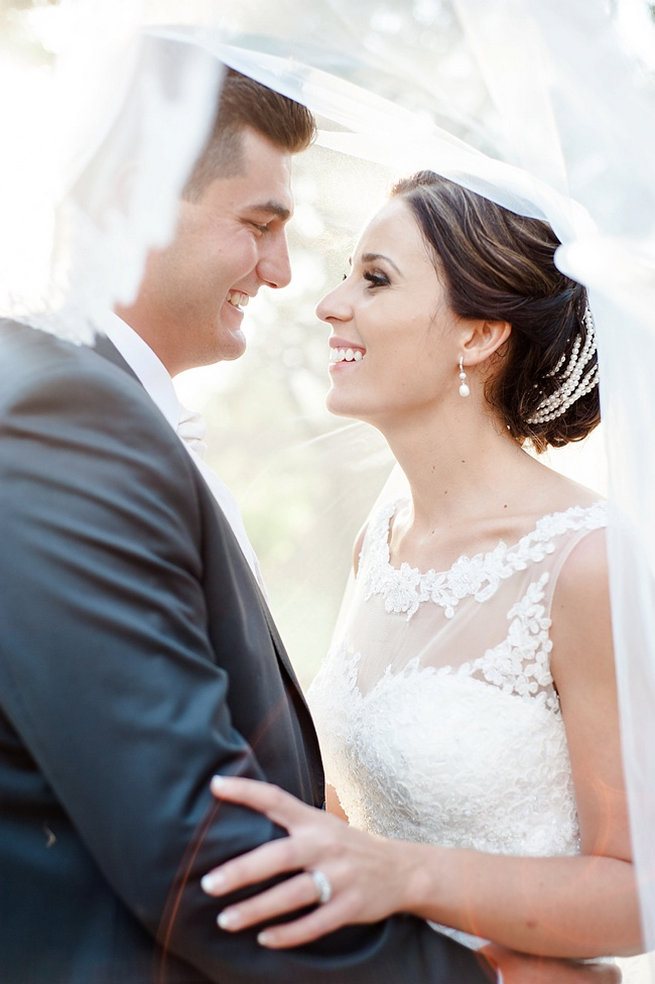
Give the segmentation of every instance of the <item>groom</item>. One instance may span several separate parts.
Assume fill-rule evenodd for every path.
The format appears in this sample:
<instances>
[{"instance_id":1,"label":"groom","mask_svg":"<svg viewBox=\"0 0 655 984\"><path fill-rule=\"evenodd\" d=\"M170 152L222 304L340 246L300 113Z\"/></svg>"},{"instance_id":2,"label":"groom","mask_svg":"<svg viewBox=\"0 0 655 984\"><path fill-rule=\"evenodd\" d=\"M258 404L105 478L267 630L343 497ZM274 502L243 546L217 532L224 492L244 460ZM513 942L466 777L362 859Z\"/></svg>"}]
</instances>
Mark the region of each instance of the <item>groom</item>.
<instances>
[{"instance_id":1,"label":"groom","mask_svg":"<svg viewBox=\"0 0 655 984\"><path fill-rule=\"evenodd\" d=\"M279 953L258 947L254 933L226 934L216 927L217 904L200 889L200 877L222 860L283 834L264 817L212 800L208 784L213 773L236 773L275 782L310 804L322 805L323 777L313 724L245 552L199 470L174 430L166 379L185 368L240 356L244 348L242 307L262 286L283 287L290 275L284 229L292 211L290 158L310 142L314 126L305 109L234 73L229 73L213 138L184 190L175 240L165 249L151 253L135 303L106 317L115 345L101 337L95 352L10 321L0 330L0 484L2 531L0 578L0 975L1 984L248 984L278 982L353 984L476 984L496 978L475 956L411 917L399 916L374 926L347 928L312 946ZM534 980L512 969L505 984Z\"/></svg>"}]
</instances>

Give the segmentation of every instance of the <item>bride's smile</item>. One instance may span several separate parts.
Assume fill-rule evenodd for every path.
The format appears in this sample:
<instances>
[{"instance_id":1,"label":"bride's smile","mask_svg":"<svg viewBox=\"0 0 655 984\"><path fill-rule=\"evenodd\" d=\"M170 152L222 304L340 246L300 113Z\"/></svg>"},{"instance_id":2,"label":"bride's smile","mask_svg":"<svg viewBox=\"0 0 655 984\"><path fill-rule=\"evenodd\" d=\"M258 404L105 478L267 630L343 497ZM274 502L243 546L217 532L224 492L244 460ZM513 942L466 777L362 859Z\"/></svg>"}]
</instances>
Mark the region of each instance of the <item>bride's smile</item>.
<instances>
[{"instance_id":1,"label":"bride's smile","mask_svg":"<svg viewBox=\"0 0 655 984\"><path fill-rule=\"evenodd\" d=\"M330 339L330 368L331 387L326 403L332 412L365 420L383 428L386 417L391 414L397 424L399 413L409 413L441 402L446 393L451 400L452 367L457 363L458 351L456 334L452 329L458 320L449 307L446 290L439 278L418 226L407 206L402 201L392 201L378 212L364 231L355 250L349 275L317 305L317 317L331 325L334 333Z\"/></svg>"}]
</instances>

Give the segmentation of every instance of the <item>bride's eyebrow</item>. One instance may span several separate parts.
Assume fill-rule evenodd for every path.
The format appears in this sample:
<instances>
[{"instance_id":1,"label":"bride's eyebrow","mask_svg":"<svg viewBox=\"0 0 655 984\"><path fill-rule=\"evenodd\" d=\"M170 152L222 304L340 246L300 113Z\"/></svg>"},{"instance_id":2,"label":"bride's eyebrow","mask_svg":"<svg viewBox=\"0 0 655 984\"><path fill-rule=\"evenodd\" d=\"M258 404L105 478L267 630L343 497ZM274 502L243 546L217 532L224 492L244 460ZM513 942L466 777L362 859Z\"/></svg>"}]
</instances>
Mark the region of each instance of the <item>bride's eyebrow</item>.
<instances>
[{"instance_id":1,"label":"bride's eyebrow","mask_svg":"<svg viewBox=\"0 0 655 984\"><path fill-rule=\"evenodd\" d=\"M394 262L387 255L376 253L366 253L362 255L362 263L369 263L381 260L387 262L400 275L402 275L400 270Z\"/></svg>"}]
</instances>

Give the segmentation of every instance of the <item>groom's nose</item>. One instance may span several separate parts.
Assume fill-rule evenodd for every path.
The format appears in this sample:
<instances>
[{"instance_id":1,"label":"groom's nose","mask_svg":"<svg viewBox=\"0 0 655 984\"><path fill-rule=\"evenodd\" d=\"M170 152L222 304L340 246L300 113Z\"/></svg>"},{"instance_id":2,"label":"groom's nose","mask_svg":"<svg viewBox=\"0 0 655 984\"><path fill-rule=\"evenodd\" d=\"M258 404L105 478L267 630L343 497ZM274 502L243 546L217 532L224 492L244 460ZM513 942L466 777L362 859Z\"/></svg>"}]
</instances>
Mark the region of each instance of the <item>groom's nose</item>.
<instances>
[{"instance_id":1,"label":"groom's nose","mask_svg":"<svg viewBox=\"0 0 655 984\"><path fill-rule=\"evenodd\" d=\"M265 239L260 248L260 255L256 269L258 277L264 285L274 288L280 288L288 285L291 279L291 268L285 228L281 228L267 234Z\"/></svg>"}]
</instances>

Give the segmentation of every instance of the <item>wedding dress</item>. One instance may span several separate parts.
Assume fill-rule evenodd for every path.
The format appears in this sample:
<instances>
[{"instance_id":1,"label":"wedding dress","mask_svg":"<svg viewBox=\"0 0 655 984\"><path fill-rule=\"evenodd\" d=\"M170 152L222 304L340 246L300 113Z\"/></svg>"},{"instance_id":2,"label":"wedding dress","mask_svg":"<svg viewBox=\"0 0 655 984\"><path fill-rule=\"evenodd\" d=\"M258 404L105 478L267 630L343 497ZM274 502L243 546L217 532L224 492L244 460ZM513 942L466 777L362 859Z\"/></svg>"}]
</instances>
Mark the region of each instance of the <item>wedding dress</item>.
<instances>
[{"instance_id":1,"label":"wedding dress","mask_svg":"<svg viewBox=\"0 0 655 984\"><path fill-rule=\"evenodd\" d=\"M398 569L390 564L389 533L398 502L379 506L371 516L364 539L351 603L342 630L307 694L321 743L327 774L352 825L387 837L515 855L534 856L573 855L580 851L579 827L564 725L550 667L550 610L560 570L581 539L606 526L604 502L546 515L512 546L501 542L489 552L459 558L447 572L421 572L404 563ZM474 946L481 942L458 932L457 937Z\"/></svg>"}]
</instances>

